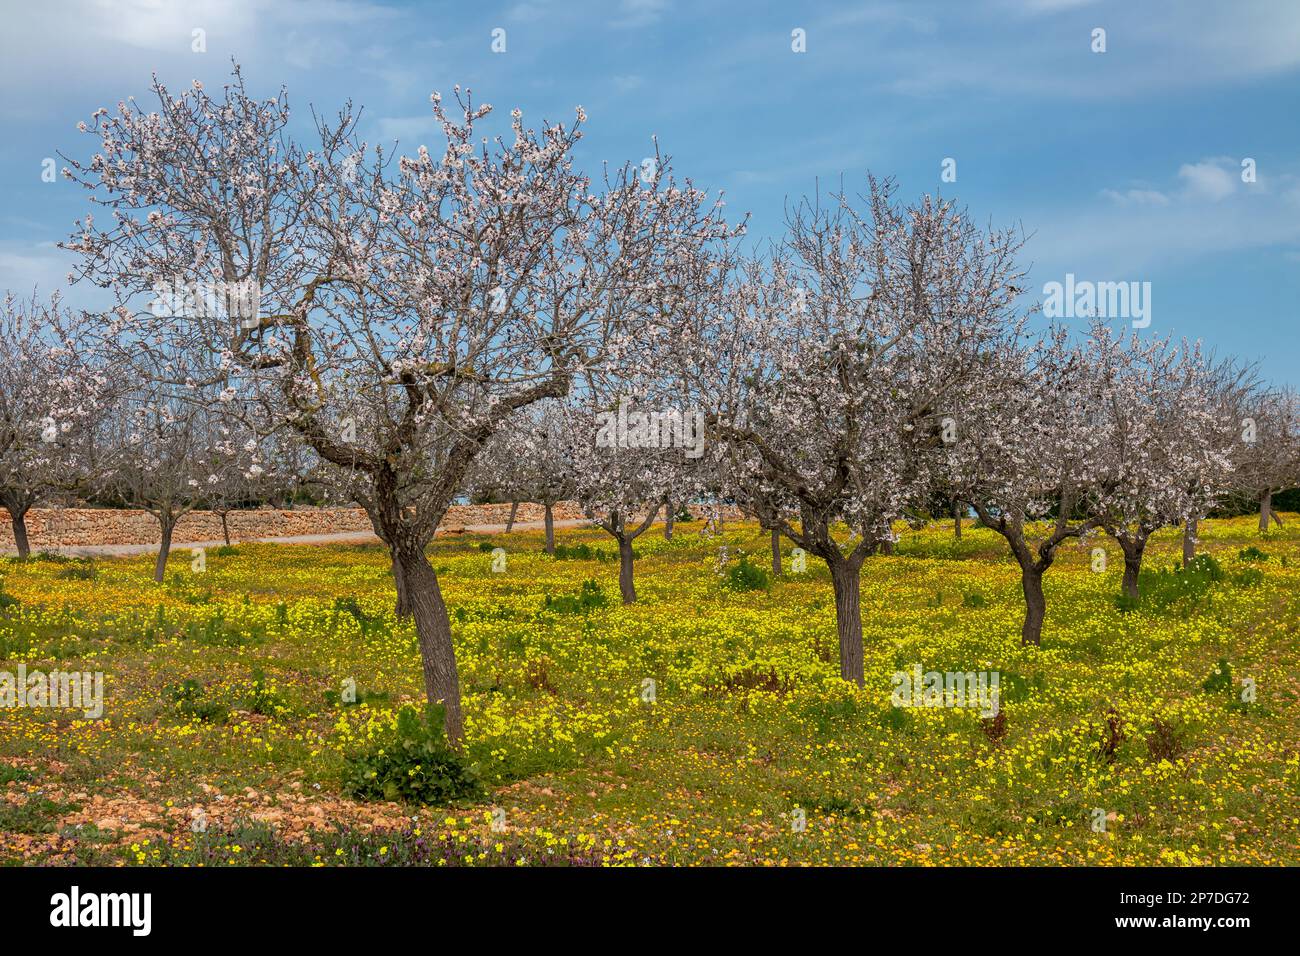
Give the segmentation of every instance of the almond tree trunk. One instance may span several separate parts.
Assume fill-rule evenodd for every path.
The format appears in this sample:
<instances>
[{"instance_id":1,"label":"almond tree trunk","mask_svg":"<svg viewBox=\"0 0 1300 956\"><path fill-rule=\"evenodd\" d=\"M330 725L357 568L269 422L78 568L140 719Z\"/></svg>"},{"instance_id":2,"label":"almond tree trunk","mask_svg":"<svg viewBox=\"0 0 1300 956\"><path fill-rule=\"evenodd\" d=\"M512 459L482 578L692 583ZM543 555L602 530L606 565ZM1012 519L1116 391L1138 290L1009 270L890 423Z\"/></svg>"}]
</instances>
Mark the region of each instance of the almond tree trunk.
<instances>
[{"instance_id":1,"label":"almond tree trunk","mask_svg":"<svg viewBox=\"0 0 1300 956\"><path fill-rule=\"evenodd\" d=\"M1082 533L1086 528L1070 529L1064 520L1060 520L1052 537L1033 548L1025 538L1023 519L1003 514L996 518L978 503L974 503L974 508L982 526L995 530L1004 537L1022 572L1021 586L1026 608L1022 629L1022 646L1041 646L1042 630L1045 622L1046 606L1043 577L1053 563L1057 549L1064 540Z\"/></svg>"},{"instance_id":2,"label":"almond tree trunk","mask_svg":"<svg viewBox=\"0 0 1300 956\"><path fill-rule=\"evenodd\" d=\"M1045 567L1040 566L1037 561L1021 565L1022 575L1022 589L1026 606L1025 618L1022 627L1022 646L1041 646L1042 629L1045 619L1046 606L1043 582Z\"/></svg>"},{"instance_id":3,"label":"almond tree trunk","mask_svg":"<svg viewBox=\"0 0 1300 956\"><path fill-rule=\"evenodd\" d=\"M1189 517L1185 520L1182 547L1182 556L1183 566L1187 567L1195 557L1197 541L1198 521L1197 517Z\"/></svg>"},{"instance_id":4,"label":"almond tree trunk","mask_svg":"<svg viewBox=\"0 0 1300 956\"><path fill-rule=\"evenodd\" d=\"M840 557L829 561L834 592L840 660L840 677L860 685L864 684L864 652L860 606L860 572L861 562Z\"/></svg>"},{"instance_id":5,"label":"almond tree trunk","mask_svg":"<svg viewBox=\"0 0 1300 956\"><path fill-rule=\"evenodd\" d=\"M617 538L619 547L620 566L619 575L619 583L623 604L628 605L635 603L637 598L634 582L634 558L631 538L625 535L621 535Z\"/></svg>"},{"instance_id":6,"label":"almond tree trunk","mask_svg":"<svg viewBox=\"0 0 1300 956\"><path fill-rule=\"evenodd\" d=\"M1271 503L1272 493L1271 489L1267 489L1261 494L1258 528L1260 534L1266 533L1269 529L1270 517L1272 513Z\"/></svg>"},{"instance_id":7,"label":"almond tree trunk","mask_svg":"<svg viewBox=\"0 0 1300 956\"><path fill-rule=\"evenodd\" d=\"M1122 538L1118 539L1125 557L1125 565L1122 585L1124 594L1130 598L1135 600L1140 597L1139 588L1139 578L1146 541L1146 535L1140 535L1134 538Z\"/></svg>"},{"instance_id":8,"label":"almond tree trunk","mask_svg":"<svg viewBox=\"0 0 1300 956\"><path fill-rule=\"evenodd\" d=\"M553 511L553 505L547 502L544 506L545 544L545 550L547 554L554 556L555 552L554 518Z\"/></svg>"},{"instance_id":9,"label":"almond tree trunk","mask_svg":"<svg viewBox=\"0 0 1300 956\"><path fill-rule=\"evenodd\" d=\"M780 539L780 531L774 528L770 531L771 537L772 570L774 576L779 576L782 572L782 559Z\"/></svg>"},{"instance_id":10,"label":"almond tree trunk","mask_svg":"<svg viewBox=\"0 0 1300 956\"><path fill-rule=\"evenodd\" d=\"M659 505L650 508L641 523L630 529L625 522L622 513L618 511L610 512L606 519L600 521L600 526L618 542L620 563L619 572L619 582L622 599L625 605L634 604L637 599L634 583L634 567L633 542L650 527L658 513Z\"/></svg>"},{"instance_id":11,"label":"almond tree trunk","mask_svg":"<svg viewBox=\"0 0 1300 956\"><path fill-rule=\"evenodd\" d=\"M228 523L228 512L222 511L220 514L222 528L225 546L231 546L231 541Z\"/></svg>"},{"instance_id":12,"label":"almond tree trunk","mask_svg":"<svg viewBox=\"0 0 1300 956\"><path fill-rule=\"evenodd\" d=\"M962 537L963 525L963 520L962 509L959 503L954 502L953 508L954 522L954 538L959 541Z\"/></svg>"},{"instance_id":13,"label":"almond tree trunk","mask_svg":"<svg viewBox=\"0 0 1300 956\"><path fill-rule=\"evenodd\" d=\"M395 606L395 616L400 619L404 619L410 617L412 613L410 598L401 563L392 558L392 571L395 583L397 598Z\"/></svg>"},{"instance_id":14,"label":"almond tree trunk","mask_svg":"<svg viewBox=\"0 0 1300 956\"><path fill-rule=\"evenodd\" d=\"M169 510L159 511L156 517L160 524L161 532L161 540L155 566L154 577L155 582L160 583L164 581L167 562L171 548L174 528L176 523L176 519Z\"/></svg>"},{"instance_id":15,"label":"almond tree trunk","mask_svg":"<svg viewBox=\"0 0 1300 956\"><path fill-rule=\"evenodd\" d=\"M1036 554L1024 535L1022 521L1003 522L990 525L1005 537L1021 570L1021 585L1026 609L1022 629L1022 646L1041 646L1042 631L1045 620L1046 604L1043 583L1044 575L1054 561L1057 544L1052 539L1040 546Z\"/></svg>"},{"instance_id":16,"label":"almond tree trunk","mask_svg":"<svg viewBox=\"0 0 1300 956\"><path fill-rule=\"evenodd\" d=\"M420 654L423 680L427 702L442 706L444 727L448 742L459 750L463 745L464 731L460 690L450 621L435 572L425 553L425 547L446 512L425 520L427 524L411 524L395 493L393 475L382 471L377 477L375 495L368 509L375 532L388 547L398 594L398 614L405 610L413 620Z\"/></svg>"},{"instance_id":17,"label":"almond tree trunk","mask_svg":"<svg viewBox=\"0 0 1300 956\"><path fill-rule=\"evenodd\" d=\"M30 557L31 551L26 521L26 514L29 508L16 505L5 504L5 506L11 517L12 531L15 541L18 557L24 559Z\"/></svg>"},{"instance_id":18,"label":"almond tree trunk","mask_svg":"<svg viewBox=\"0 0 1300 956\"><path fill-rule=\"evenodd\" d=\"M415 626L421 657L426 697L430 703L440 703L444 709L444 723L449 743L458 748L463 744L464 732L458 676L450 621L436 575L422 548L406 542L394 555L395 565L399 565Z\"/></svg>"},{"instance_id":19,"label":"almond tree trunk","mask_svg":"<svg viewBox=\"0 0 1300 956\"><path fill-rule=\"evenodd\" d=\"M510 533L513 529L513 525L515 521L519 505L519 501L516 500L511 502L511 508L505 529L506 533Z\"/></svg>"},{"instance_id":20,"label":"almond tree trunk","mask_svg":"<svg viewBox=\"0 0 1300 956\"><path fill-rule=\"evenodd\" d=\"M1084 535L1099 523L1094 519L1089 519L1074 527L1069 524L1069 501L1063 501L1053 534L1033 547L1025 537L1023 512L1009 512L992 513L977 499L969 502L977 517L979 526L990 528L1004 537L1022 572L1022 590L1026 605L1026 613L1022 628L1022 646L1040 646L1046 608L1042 577L1052 565L1060 545L1069 539Z\"/></svg>"},{"instance_id":21,"label":"almond tree trunk","mask_svg":"<svg viewBox=\"0 0 1300 956\"><path fill-rule=\"evenodd\" d=\"M1125 557L1125 565L1122 583L1122 588L1125 595L1136 600L1140 596L1139 589L1140 560L1131 558L1126 552Z\"/></svg>"},{"instance_id":22,"label":"almond tree trunk","mask_svg":"<svg viewBox=\"0 0 1300 956\"><path fill-rule=\"evenodd\" d=\"M666 513L664 531L664 536L665 540L671 540L673 532L675 516L675 509L672 502L665 503Z\"/></svg>"}]
</instances>

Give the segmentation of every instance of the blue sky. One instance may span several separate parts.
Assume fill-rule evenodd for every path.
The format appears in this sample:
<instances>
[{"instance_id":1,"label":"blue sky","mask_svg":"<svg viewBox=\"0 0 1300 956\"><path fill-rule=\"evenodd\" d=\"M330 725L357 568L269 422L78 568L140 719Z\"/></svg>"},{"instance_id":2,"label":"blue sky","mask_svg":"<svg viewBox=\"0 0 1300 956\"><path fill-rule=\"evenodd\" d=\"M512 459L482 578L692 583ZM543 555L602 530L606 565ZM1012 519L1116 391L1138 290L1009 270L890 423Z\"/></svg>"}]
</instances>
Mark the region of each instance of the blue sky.
<instances>
[{"instance_id":1,"label":"blue sky","mask_svg":"<svg viewBox=\"0 0 1300 956\"><path fill-rule=\"evenodd\" d=\"M0 37L0 184L0 289L62 288L70 259L55 246L86 208L84 193L67 181L41 182L42 159L93 152L94 141L74 130L95 108L146 93L151 70L177 88L196 78L218 87L236 56L255 94L271 96L287 84L297 124L310 123L308 105L330 114L347 98L365 107L363 133L371 142L399 140L404 153L436 140L428 93L461 84L505 115L516 105L532 120L569 118L580 103L590 116L578 163L595 172L602 160L640 162L655 135L678 169L709 190L725 189L731 214L750 213L754 240L779 233L785 203L822 186L860 185L866 172L896 176L905 198L933 191L960 199L981 222L1025 228L1033 292L1071 272L1080 280L1151 282L1151 324L1145 333L1198 337L1218 350L1261 362L1266 378L1300 383L1300 3L1293 0L1141 0L990 0L986 2L688 3L677 0L608 0L604 2L422 3L333 0L55 0L6 5ZM70 301L94 306L95 290L75 288ZM1256 183L1241 181L1242 159L1255 160ZM956 160L956 182L939 180L945 158ZM806 53L791 51L794 29L806 31ZM493 29L505 30L505 53L492 52ZM204 30L207 52L192 52L193 30ZM1105 29L1106 53L1092 52L1096 28Z\"/></svg>"}]
</instances>

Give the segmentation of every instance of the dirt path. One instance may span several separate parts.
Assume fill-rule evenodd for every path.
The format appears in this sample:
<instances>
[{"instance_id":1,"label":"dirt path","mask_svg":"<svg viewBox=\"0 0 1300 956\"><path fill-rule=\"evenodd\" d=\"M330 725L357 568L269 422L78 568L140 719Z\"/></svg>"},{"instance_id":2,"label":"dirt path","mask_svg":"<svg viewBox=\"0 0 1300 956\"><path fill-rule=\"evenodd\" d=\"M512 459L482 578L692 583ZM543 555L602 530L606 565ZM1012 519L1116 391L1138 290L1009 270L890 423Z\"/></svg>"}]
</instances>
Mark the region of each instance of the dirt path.
<instances>
[{"instance_id":1,"label":"dirt path","mask_svg":"<svg viewBox=\"0 0 1300 956\"><path fill-rule=\"evenodd\" d=\"M115 557L158 553L158 543L136 544L50 547L39 549L74 557ZM333 533L242 539L246 542L290 544L379 543L379 538L370 532L337 532ZM463 527L465 533L482 534L497 534L505 532L505 523L456 526L457 533ZM174 542L171 551L176 552L197 548L217 548L225 543L221 540ZM540 530L544 528L544 521L516 521L512 530ZM556 529L589 525L587 519L567 519L553 522ZM446 537L449 533L447 529L439 529L438 537ZM2 553L14 554L12 547L4 549ZM242 541L232 540L236 545Z\"/></svg>"}]
</instances>

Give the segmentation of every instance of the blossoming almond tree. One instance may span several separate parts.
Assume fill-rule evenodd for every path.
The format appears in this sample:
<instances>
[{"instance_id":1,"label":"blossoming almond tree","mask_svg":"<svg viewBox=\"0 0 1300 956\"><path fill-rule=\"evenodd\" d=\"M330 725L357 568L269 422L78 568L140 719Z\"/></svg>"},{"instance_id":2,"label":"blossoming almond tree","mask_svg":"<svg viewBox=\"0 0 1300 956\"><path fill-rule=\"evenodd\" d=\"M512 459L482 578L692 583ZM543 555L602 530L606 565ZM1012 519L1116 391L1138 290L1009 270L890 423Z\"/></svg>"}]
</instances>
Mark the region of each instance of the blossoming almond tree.
<instances>
[{"instance_id":1,"label":"blossoming almond tree","mask_svg":"<svg viewBox=\"0 0 1300 956\"><path fill-rule=\"evenodd\" d=\"M285 426L262 437L264 473L253 480L248 489L248 497L264 502L275 508L294 509L295 503L304 498L319 502L328 501L337 506L345 506L353 502L330 497L334 487L323 480L320 460L310 448L300 441L292 430Z\"/></svg>"},{"instance_id":2,"label":"blossoming almond tree","mask_svg":"<svg viewBox=\"0 0 1300 956\"><path fill-rule=\"evenodd\" d=\"M87 317L65 311L57 295L47 303L35 298L23 302L8 293L0 304L0 505L8 511L18 556L25 558L31 554L25 518L32 507L56 492L72 492L89 469L88 441L101 407L105 379L84 348Z\"/></svg>"},{"instance_id":3,"label":"blossoming almond tree","mask_svg":"<svg viewBox=\"0 0 1300 956\"><path fill-rule=\"evenodd\" d=\"M1268 389L1260 388L1250 393L1241 404L1238 422L1240 443L1237 490L1259 504L1259 534L1265 534L1273 521L1281 528L1282 520L1273 508L1273 496L1279 492L1300 485L1300 396L1292 388Z\"/></svg>"},{"instance_id":4,"label":"blossoming almond tree","mask_svg":"<svg viewBox=\"0 0 1300 956\"><path fill-rule=\"evenodd\" d=\"M545 400L519 413L491 438L475 463L470 487L504 492L514 501L524 500L540 504L544 507L545 552L555 554L554 506L560 502L572 498L575 491L575 436L571 430L572 425L565 413L563 403L557 400Z\"/></svg>"},{"instance_id":5,"label":"blossoming almond tree","mask_svg":"<svg viewBox=\"0 0 1300 956\"><path fill-rule=\"evenodd\" d=\"M1215 496L1229 487L1236 438L1234 426L1216 401L1212 370L1198 343L1175 345L1168 339L1127 339L1098 324L1090 335L1089 348L1098 378L1097 432L1097 478L1090 486L1086 511L1120 546L1124 556L1123 591L1131 599L1139 598L1139 577L1146 543L1156 530L1203 513Z\"/></svg>"},{"instance_id":6,"label":"blossoming almond tree","mask_svg":"<svg viewBox=\"0 0 1300 956\"><path fill-rule=\"evenodd\" d=\"M237 471L248 481L262 473L259 443L228 404L209 402L183 388L165 388L145 379L140 386L116 394L97 436L96 491L101 496L147 511L160 525L160 541L153 580L163 582L177 522L189 512L211 503Z\"/></svg>"},{"instance_id":7,"label":"blossoming almond tree","mask_svg":"<svg viewBox=\"0 0 1300 956\"><path fill-rule=\"evenodd\" d=\"M729 443L720 443L720 454L714 458L718 486L728 489L730 496L744 512L754 516L769 539L772 574L778 577L782 572L782 523L795 519L799 512L797 499L776 482L767 479L764 474L765 467L761 459L745 447Z\"/></svg>"},{"instance_id":8,"label":"blossoming almond tree","mask_svg":"<svg viewBox=\"0 0 1300 956\"><path fill-rule=\"evenodd\" d=\"M1004 537L1020 568L1025 607L1021 644L1040 645L1046 609L1043 579L1063 543L1086 534L1098 523L1093 518L1075 518L1076 507L1094 479L1092 468L1100 433L1094 426L1093 409L1097 400L1085 352L1069 345L1066 330L1056 329L1040 340L1022 347L1012 344L987 356L985 387L965 392L944 433L948 486L962 503L969 503L984 524Z\"/></svg>"},{"instance_id":9,"label":"blossoming almond tree","mask_svg":"<svg viewBox=\"0 0 1300 956\"><path fill-rule=\"evenodd\" d=\"M668 500L687 501L697 490L698 472L691 457L701 438L690 431L703 420L692 421L680 407L673 407L673 395L641 392L634 397L629 394L601 399L588 393L572 402L568 414L573 436L574 493L586 513L617 542L619 554L619 586L624 605L637 601L634 577L634 543L651 525Z\"/></svg>"},{"instance_id":10,"label":"blossoming almond tree","mask_svg":"<svg viewBox=\"0 0 1300 956\"><path fill-rule=\"evenodd\" d=\"M738 483L750 498L749 507L777 525L792 542L828 563L834 588L842 678L862 683L864 670L858 579L863 560L891 536L891 521L926 498L937 469L940 420L965 389L978 388L982 373L981 357L1017 325L1012 314L1021 274L1014 261L1020 240L1011 233L981 231L950 202L927 198L907 207L895 201L892 184L872 180L860 203L842 193L825 205L807 200L791 215L786 239L766 270L752 270L733 292L716 320L700 314L696 337L678 359L693 366L720 438L739 451L734 460L753 467ZM798 525L784 513L790 504L798 508ZM771 499L768 508L755 507L755 494ZM847 525L852 539L836 537L839 524Z\"/></svg>"},{"instance_id":11,"label":"blossoming almond tree","mask_svg":"<svg viewBox=\"0 0 1300 956\"><path fill-rule=\"evenodd\" d=\"M106 229L89 218L69 245L83 254L82 274L117 290L126 309L160 277L252 289L242 307L174 321L135 311L132 335L177 339L209 363L205 380L221 382L264 409L269 429L286 424L328 465L341 492L362 504L392 556L399 601L412 609L429 701L443 703L448 739L459 745L464 730L449 618L425 548L485 442L516 412L537 401L564 396L575 373L599 364L644 322L669 265L698 256L727 232L718 207L689 183L676 184L665 156L605 172L599 183L573 169L572 154L585 118L529 129L517 109L501 136L486 135L492 109L458 90L453 111L434 93L431 105L445 144L397 159L358 140L351 111L318 126L319 146L307 151L289 139L287 98L258 101L247 94L239 71L220 97L211 97L199 86L175 96L155 81L158 109L148 114L131 102L93 117L102 151L87 164L72 163L68 173L113 212Z\"/></svg>"},{"instance_id":12,"label":"blossoming almond tree","mask_svg":"<svg viewBox=\"0 0 1300 956\"><path fill-rule=\"evenodd\" d=\"M217 516L221 525L223 541L226 546L232 546L229 517L232 512L248 506L269 493L293 488L295 479L291 462L276 457L277 445L260 438L244 423L236 419L225 426L230 435L227 441L237 442L237 446L224 442L213 448L207 457L209 473L203 484L203 507Z\"/></svg>"},{"instance_id":13,"label":"blossoming almond tree","mask_svg":"<svg viewBox=\"0 0 1300 956\"><path fill-rule=\"evenodd\" d=\"M1220 441L1231 446L1231 472L1226 474L1221 460L1211 458L1199 461L1201 469L1181 476L1188 496L1188 507L1183 519L1182 561L1185 568L1195 558L1198 539L1199 522L1227 498L1239 493L1245 476L1253 438L1249 417L1253 398L1260 393L1256 366L1231 358L1217 360L1207 356L1204 367L1200 371L1203 396L1217 426ZM1198 463L1194 461L1189 464L1194 468Z\"/></svg>"}]
</instances>

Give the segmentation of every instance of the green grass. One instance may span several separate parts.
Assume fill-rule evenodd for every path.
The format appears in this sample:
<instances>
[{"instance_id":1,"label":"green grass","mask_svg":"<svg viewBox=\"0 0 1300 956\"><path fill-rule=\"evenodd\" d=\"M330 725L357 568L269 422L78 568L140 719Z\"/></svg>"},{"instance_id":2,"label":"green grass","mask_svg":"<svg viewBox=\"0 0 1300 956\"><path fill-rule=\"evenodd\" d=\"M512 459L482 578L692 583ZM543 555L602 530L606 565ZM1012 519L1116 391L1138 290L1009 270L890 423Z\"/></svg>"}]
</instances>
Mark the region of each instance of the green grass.
<instances>
[{"instance_id":1,"label":"green grass","mask_svg":"<svg viewBox=\"0 0 1300 956\"><path fill-rule=\"evenodd\" d=\"M763 575L768 537L754 526L730 524L721 540L680 524L671 543L652 530L637 541L637 606L621 606L609 537L596 530L564 531L565 558L543 555L540 532L438 539L429 551L453 620L467 724L466 761L484 791L433 805L349 798L348 767L390 741L400 707L423 702L419 659L411 623L394 619L390 563L378 547L242 545L232 553L209 552L207 573L194 576L178 555L163 586L151 583L151 557L97 560L93 577L62 575L67 561L0 564L0 668L103 670L107 697L104 720L89 722L70 710L0 709L0 862L463 864L514 863L723 864L1297 864L1300 826L1300 540L1290 528L1261 540L1242 519L1207 523L1202 533L1222 573L1175 574L1178 536L1165 531L1150 544L1144 600L1117 607L1121 561L1094 575L1087 545L1065 549L1047 576L1048 617L1042 648L1020 648L1019 573L996 534L968 526L960 543L944 527L904 532L896 555L868 560L861 590L867 681L861 689L838 680L834 606L826 567L810 559L806 574ZM996 723L964 709L901 709L890 706L890 674L918 663L935 670L997 670L1003 709ZM490 570L495 546L509 552L507 573ZM1088 825L1098 807L1111 816L1105 834ZM719 548L734 556L719 574ZM1242 700L1246 679L1258 697Z\"/></svg>"}]
</instances>

